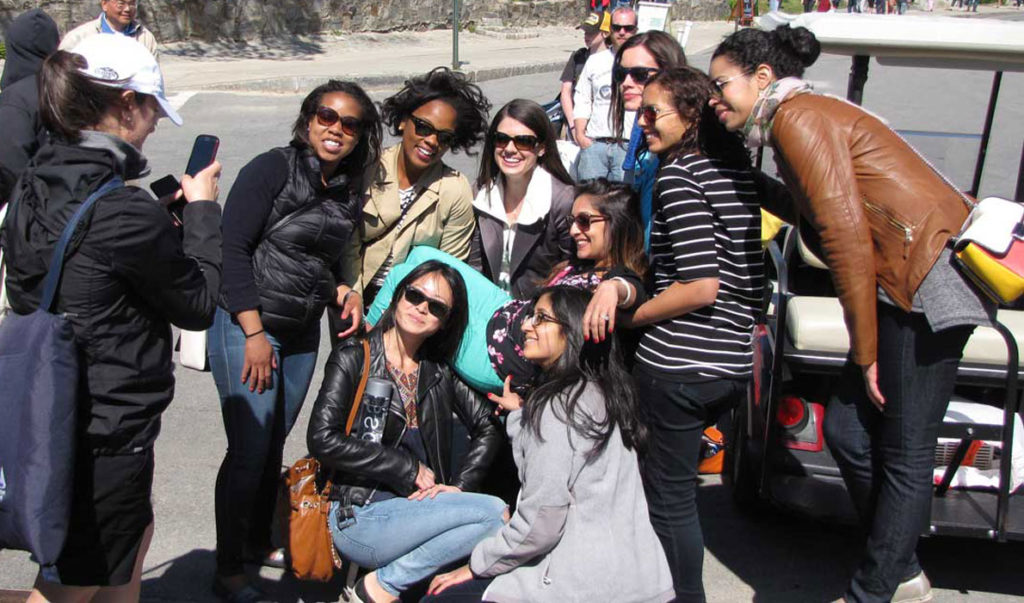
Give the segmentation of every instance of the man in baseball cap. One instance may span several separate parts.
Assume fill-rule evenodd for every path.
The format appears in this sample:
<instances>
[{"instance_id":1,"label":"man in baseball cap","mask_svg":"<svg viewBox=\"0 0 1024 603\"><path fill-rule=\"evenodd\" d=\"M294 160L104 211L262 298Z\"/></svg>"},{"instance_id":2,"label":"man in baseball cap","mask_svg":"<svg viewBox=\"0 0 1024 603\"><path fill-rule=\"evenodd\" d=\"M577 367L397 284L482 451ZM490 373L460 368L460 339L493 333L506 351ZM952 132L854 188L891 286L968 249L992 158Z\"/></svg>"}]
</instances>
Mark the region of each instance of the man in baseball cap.
<instances>
[{"instance_id":1,"label":"man in baseball cap","mask_svg":"<svg viewBox=\"0 0 1024 603\"><path fill-rule=\"evenodd\" d=\"M569 132L569 138L573 140L574 118L574 107L573 98L578 78L590 56L606 49L606 37L610 32L610 14L601 12L590 12L577 29L584 31L584 47L580 48L573 53L563 70L560 79L561 85L559 99Z\"/></svg>"}]
</instances>

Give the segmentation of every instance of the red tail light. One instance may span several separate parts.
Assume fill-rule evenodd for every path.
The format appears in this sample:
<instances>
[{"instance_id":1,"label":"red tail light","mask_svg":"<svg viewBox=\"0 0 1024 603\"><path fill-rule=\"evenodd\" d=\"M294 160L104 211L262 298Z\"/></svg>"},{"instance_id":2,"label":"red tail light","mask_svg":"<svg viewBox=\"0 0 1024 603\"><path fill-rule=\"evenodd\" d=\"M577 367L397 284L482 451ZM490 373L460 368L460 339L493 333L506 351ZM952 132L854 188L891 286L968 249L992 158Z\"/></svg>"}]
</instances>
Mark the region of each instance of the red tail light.
<instances>
[{"instance_id":1,"label":"red tail light","mask_svg":"<svg viewBox=\"0 0 1024 603\"><path fill-rule=\"evenodd\" d=\"M781 398L776 414L776 420L782 427L787 428L797 427L804 419L806 412L806 407L804 402L799 397L791 396L786 396Z\"/></svg>"}]
</instances>

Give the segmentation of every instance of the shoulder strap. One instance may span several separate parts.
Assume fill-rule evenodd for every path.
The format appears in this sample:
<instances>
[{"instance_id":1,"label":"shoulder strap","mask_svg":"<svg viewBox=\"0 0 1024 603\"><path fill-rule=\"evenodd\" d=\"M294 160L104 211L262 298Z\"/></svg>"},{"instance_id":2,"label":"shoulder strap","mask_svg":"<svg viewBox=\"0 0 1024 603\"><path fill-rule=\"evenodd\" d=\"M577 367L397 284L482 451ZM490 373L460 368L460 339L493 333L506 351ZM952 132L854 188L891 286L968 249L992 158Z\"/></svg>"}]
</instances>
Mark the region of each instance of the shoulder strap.
<instances>
[{"instance_id":1,"label":"shoulder strap","mask_svg":"<svg viewBox=\"0 0 1024 603\"><path fill-rule=\"evenodd\" d=\"M66 251L76 227L84 216L91 208L97 200L113 190L124 186L123 180L119 177L114 177L103 184L100 188L93 192L75 212L65 227L61 236L56 245L44 283L43 293L40 304L39 309L51 313L55 300L57 288L62 274Z\"/></svg>"},{"instance_id":2,"label":"shoulder strap","mask_svg":"<svg viewBox=\"0 0 1024 603\"><path fill-rule=\"evenodd\" d=\"M365 390L369 374L370 360L370 352L368 340L363 339L362 343L364 355L362 373L360 379L346 424L345 431L346 436L351 434L352 428L358 414L359 407Z\"/></svg>"}]
</instances>

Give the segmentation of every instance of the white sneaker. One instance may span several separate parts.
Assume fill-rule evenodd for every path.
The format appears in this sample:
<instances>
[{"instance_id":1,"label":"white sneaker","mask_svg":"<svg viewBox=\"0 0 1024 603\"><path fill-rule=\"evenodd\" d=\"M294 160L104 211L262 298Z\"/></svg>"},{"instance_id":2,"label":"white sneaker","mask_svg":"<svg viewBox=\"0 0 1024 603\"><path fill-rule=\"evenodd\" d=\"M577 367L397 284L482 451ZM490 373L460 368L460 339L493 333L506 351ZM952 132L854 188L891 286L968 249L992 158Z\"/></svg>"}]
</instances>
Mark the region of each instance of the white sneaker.
<instances>
[{"instance_id":1,"label":"white sneaker","mask_svg":"<svg viewBox=\"0 0 1024 603\"><path fill-rule=\"evenodd\" d=\"M923 571L911 579L900 583L891 600L894 603L926 603L933 600L933 594L931 585L929 580Z\"/></svg>"}]
</instances>

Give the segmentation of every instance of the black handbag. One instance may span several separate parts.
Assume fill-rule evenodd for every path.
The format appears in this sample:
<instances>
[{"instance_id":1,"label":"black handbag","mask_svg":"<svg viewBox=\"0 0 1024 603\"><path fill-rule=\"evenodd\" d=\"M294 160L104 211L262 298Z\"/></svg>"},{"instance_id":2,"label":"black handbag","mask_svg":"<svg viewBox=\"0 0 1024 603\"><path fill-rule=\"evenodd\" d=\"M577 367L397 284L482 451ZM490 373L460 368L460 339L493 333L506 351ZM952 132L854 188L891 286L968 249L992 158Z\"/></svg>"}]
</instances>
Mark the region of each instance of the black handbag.
<instances>
[{"instance_id":1,"label":"black handbag","mask_svg":"<svg viewBox=\"0 0 1024 603\"><path fill-rule=\"evenodd\" d=\"M63 549L69 523L75 462L77 406L80 370L72 325L64 315L53 313L67 248L77 225L99 198L125 184L116 176L90 195L69 220L57 244L45 279L39 309L28 315L9 313L0 324L0 380L4 390L0 397L0 548L30 551L36 562L44 566L54 564Z\"/></svg>"}]
</instances>

